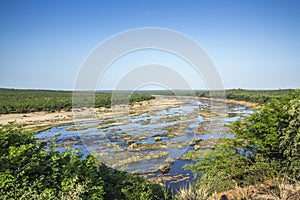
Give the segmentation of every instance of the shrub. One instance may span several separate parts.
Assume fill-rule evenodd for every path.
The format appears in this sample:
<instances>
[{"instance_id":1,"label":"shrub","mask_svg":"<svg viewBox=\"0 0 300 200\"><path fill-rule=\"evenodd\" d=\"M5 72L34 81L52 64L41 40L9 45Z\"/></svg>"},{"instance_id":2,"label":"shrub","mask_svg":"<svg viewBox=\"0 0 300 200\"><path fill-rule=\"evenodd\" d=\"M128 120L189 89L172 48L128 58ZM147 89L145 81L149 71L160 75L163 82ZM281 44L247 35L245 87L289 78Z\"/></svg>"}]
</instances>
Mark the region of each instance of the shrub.
<instances>
[{"instance_id":1,"label":"shrub","mask_svg":"<svg viewBox=\"0 0 300 200\"><path fill-rule=\"evenodd\" d=\"M147 183L141 178L135 175L129 175L124 172L112 169L100 163L92 156L83 159L77 151L69 149L68 151L61 153L54 149L47 151L43 150L43 145L36 142L33 136L30 132L23 130L21 126L14 124L0 125L0 195L7 199L88 199L139 199L136 197L146 197L149 199L158 199L163 197L163 190L160 186Z\"/></svg>"},{"instance_id":2,"label":"shrub","mask_svg":"<svg viewBox=\"0 0 300 200\"><path fill-rule=\"evenodd\" d=\"M199 162L186 166L196 174L200 174L201 178L197 181L196 188L202 188L204 184L210 188L205 192L209 195L223 191L260 183L265 180L278 180L283 176L287 176L299 182L300 176L300 93L298 91L280 100L275 99L270 101L259 111L242 121L235 122L232 127L237 139L220 139L216 145L215 150L198 159Z\"/></svg>"}]
</instances>

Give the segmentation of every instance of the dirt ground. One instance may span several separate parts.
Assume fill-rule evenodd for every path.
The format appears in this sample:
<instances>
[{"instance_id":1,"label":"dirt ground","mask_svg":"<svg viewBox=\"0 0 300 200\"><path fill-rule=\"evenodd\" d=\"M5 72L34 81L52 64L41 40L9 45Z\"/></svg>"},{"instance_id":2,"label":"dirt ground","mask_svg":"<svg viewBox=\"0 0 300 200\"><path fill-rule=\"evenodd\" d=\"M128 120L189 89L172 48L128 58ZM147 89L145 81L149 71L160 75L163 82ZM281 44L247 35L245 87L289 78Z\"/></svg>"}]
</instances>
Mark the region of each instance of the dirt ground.
<instances>
[{"instance_id":1,"label":"dirt ground","mask_svg":"<svg viewBox=\"0 0 300 200\"><path fill-rule=\"evenodd\" d=\"M25 128L31 128L36 126L40 127L53 126L57 126L65 124L70 124L79 120L81 121L95 119L105 119L112 118L123 115L129 115L129 116L141 114L141 113L164 109L167 108L176 107L183 103L176 99L166 98L159 98L151 100L142 102L138 102L133 105L124 106L124 105L115 106L112 108L102 108L86 109L69 111L51 112L36 112L21 114L4 114L0 115L0 124L5 124L13 122L21 123L25 124ZM92 112L93 116L90 116Z\"/></svg>"}]
</instances>

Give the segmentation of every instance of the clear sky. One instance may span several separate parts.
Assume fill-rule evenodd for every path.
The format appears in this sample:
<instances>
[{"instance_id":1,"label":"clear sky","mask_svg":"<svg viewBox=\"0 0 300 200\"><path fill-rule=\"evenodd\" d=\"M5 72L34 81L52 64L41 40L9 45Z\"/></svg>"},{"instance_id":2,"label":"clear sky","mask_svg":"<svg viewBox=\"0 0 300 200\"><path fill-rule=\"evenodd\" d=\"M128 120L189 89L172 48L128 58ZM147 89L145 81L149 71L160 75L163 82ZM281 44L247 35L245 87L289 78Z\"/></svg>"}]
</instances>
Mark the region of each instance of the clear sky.
<instances>
[{"instance_id":1,"label":"clear sky","mask_svg":"<svg viewBox=\"0 0 300 200\"><path fill-rule=\"evenodd\" d=\"M300 88L300 0L282 0L225 0L219 1L211 0L89 0L0 0L0 87L21 88L72 89L81 65L93 49L105 39L120 32L135 28L146 27L159 27L173 29L189 36L195 40L204 48L215 64L223 80L225 88L269 89L284 88Z\"/></svg>"}]
</instances>

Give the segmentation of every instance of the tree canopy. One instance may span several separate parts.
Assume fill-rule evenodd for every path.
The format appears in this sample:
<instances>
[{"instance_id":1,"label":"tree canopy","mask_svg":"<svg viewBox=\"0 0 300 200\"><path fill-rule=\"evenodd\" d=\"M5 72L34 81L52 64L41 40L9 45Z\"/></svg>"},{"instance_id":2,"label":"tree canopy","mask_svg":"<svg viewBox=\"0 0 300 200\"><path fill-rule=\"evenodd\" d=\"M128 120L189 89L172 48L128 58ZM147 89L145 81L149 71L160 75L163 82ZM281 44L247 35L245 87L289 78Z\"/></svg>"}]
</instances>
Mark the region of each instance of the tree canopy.
<instances>
[{"instance_id":1,"label":"tree canopy","mask_svg":"<svg viewBox=\"0 0 300 200\"><path fill-rule=\"evenodd\" d=\"M198 181L198 185L205 185L209 186L208 193L212 194L230 189L256 184L265 180L276 179L286 176L295 181L300 181L300 91L297 91L281 99L274 99L265 104L263 108L245 119L234 123L231 127L236 137L235 139L220 139L216 145L215 150L202 157L198 157L199 162L193 165L187 166L195 172L202 175Z\"/></svg>"},{"instance_id":2,"label":"tree canopy","mask_svg":"<svg viewBox=\"0 0 300 200\"><path fill-rule=\"evenodd\" d=\"M69 150L62 153L53 148L47 151L43 149L44 145L36 142L32 133L24 130L20 125L14 124L0 125L0 197L6 199L142 199L162 199L164 195L164 191L162 187L158 185L148 183L143 179L136 175L128 175L127 173L109 168L99 162L91 155L86 158L82 158L80 154L74 150Z\"/></svg>"}]
</instances>

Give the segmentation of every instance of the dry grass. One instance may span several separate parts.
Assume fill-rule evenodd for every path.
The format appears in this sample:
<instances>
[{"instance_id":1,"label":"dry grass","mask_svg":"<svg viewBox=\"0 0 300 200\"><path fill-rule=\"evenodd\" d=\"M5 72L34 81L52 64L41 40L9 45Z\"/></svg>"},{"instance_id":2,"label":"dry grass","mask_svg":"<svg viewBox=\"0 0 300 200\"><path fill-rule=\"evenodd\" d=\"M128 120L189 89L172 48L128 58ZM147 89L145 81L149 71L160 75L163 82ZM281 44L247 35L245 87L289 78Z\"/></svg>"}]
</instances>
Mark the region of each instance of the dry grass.
<instances>
[{"instance_id":1,"label":"dry grass","mask_svg":"<svg viewBox=\"0 0 300 200\"><path fill-rule=\"evenodd\" d=\"M238 187L235 189L212 195L214 189L210 185L206 185L202 184L197 187L191 186L184 188L180 189L180 190L174 199L179 200L300 200L300 182L291 180L287 178L282 178L278 180L271 180L263 182L263 183L242 188Z\"/></svg>"},{"instance_id":2,"label":"dry grass","mask_svg":"<svg viewBox=\"0 0 300 200\"><path fill-rule=\"evenodd\" d=\"M262 184L257 187L258 191L256 194L254 194L252 198L256 200L262 199L279 200L299 200L300 198L300 184L299 180L298 182L291 183L290 180L286 180L285 178L278 181L272 181L271 183L267 184Z\"/></svg>"},{"instance_id":3,"label":"dry grass","mask_svg":"<svg viewBox=\"0 0 300 200\"><path fill-rule=\"evenodd\" d=\"M264 183L258 184L254 186L250 186L243 188L237 188L233 190L226 191L216 195L209 198L207 199L216 200L227 199L229 200L233 199L258 200L299 200L300 198L300 182L298 181L292 181L286 178L282 178L279 180L273 180L265 181Z\"/></svg>"},{"instance_id":4,"label":"dry grass","mask_svg":"<svg viewBox=\"0 0 300 200\"><path fill-rule=\"evenodd\" d=\"M204 200L208 199L209 195L209 187L204 186L197 189L190 185L190 186L183 188L180 189L175 198L177 200Z\"/></svg>"}]
</instances>

